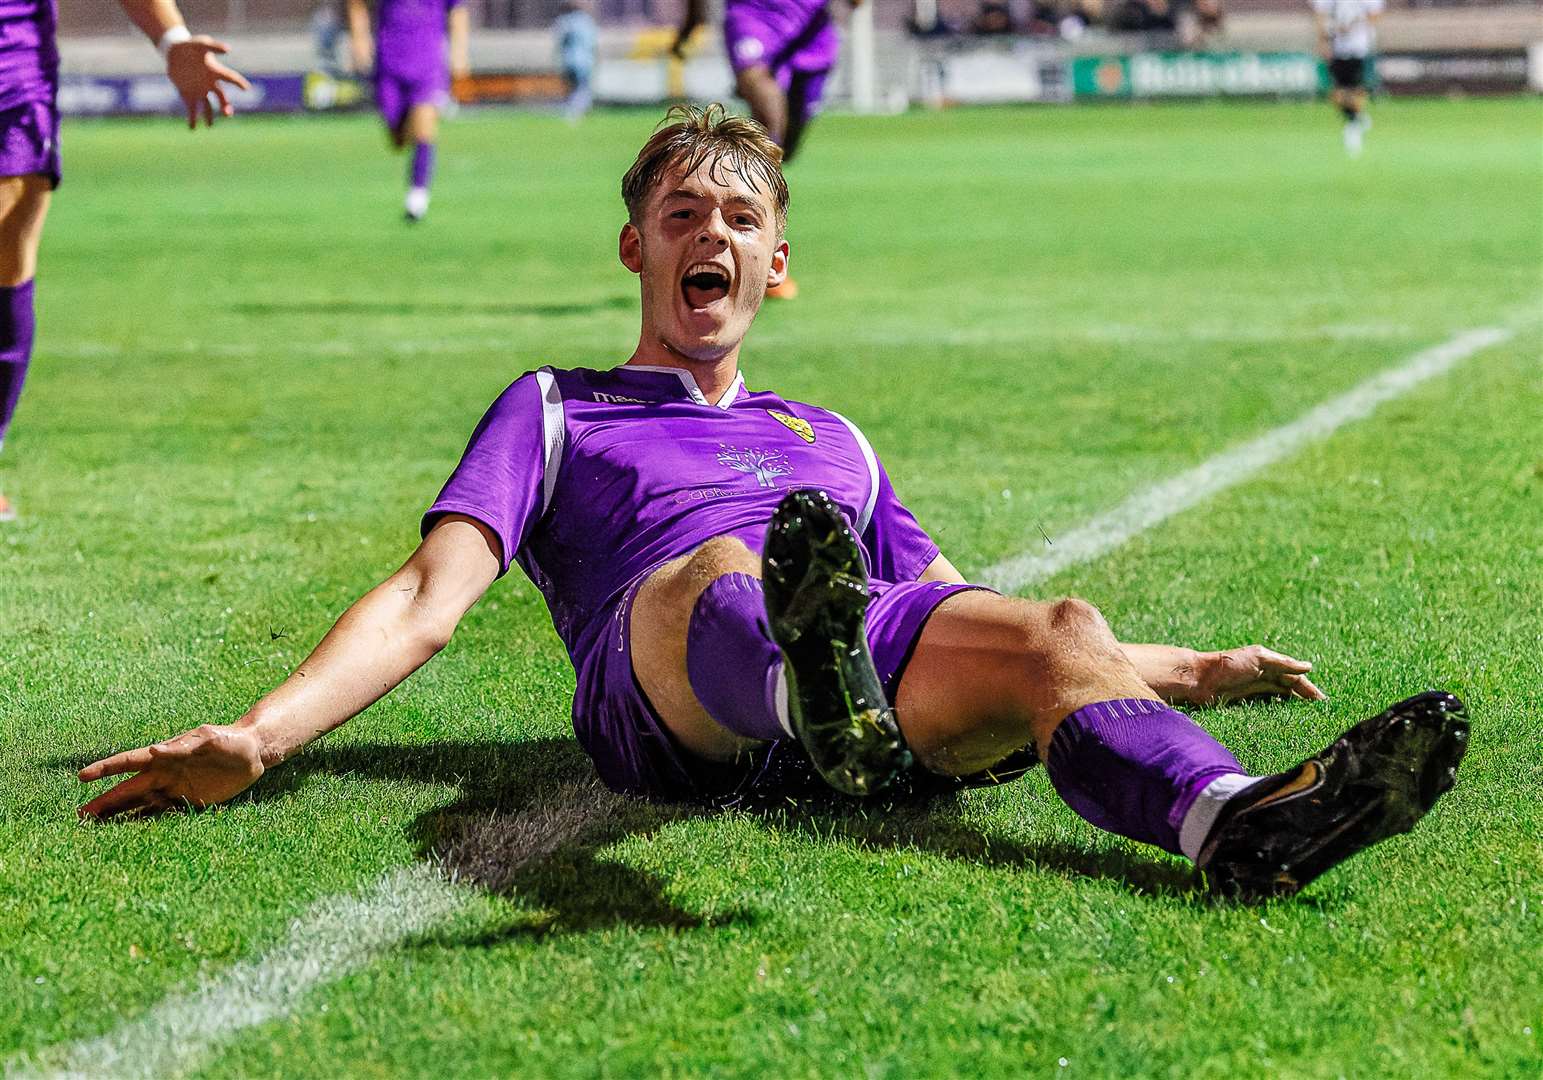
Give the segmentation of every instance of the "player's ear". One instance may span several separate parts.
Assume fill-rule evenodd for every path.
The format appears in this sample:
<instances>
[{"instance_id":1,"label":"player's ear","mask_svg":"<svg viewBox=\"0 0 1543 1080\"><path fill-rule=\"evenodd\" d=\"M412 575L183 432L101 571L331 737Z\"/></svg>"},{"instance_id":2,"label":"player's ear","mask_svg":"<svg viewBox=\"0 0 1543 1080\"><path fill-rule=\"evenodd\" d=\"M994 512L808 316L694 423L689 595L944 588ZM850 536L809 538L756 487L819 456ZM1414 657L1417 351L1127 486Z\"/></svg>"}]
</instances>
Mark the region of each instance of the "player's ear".
<instances>
[{"instance_id":1,"label":"player's ear","mask_svg":"<svg viewBox=\"0 0 1543 1080\"><path fill-rule=\"evenodd\" d=\"M629 222L622 227L619 239L619 258L623 265L634 274L642 273L641 235L633 223Z\"/></svg>"},{"instance_id":2,"label":"player's ear","mask_svg":"<svg viewBox=\"0 0 1543 1080\"><path fill-rule=\"evenodd\" d=\"M768 272L767 283L767 288L773 288L782 284L787 277L790 249L786 240L782 240L774 250Z\"/></svg>"}]
</instances>

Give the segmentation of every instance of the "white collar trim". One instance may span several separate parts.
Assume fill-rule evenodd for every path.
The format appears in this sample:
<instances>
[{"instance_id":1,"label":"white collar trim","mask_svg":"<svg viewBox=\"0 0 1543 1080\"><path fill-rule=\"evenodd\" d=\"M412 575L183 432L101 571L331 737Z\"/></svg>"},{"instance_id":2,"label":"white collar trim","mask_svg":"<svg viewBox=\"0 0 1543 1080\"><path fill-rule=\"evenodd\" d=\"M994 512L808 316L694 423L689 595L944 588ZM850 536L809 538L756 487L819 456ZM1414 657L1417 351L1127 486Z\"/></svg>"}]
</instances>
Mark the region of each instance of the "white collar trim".
<instances>
[{"instance_id":1,"label":"white collar trim","mask_svg":"<svg viewBox=\"0 0 1543 1080\"><path fill-rule=\"evenodd\" d=\"M700 389L692 373L686 369L663 366L625 364L621 369L671 374L679 379L690 398L698 404L712 406ZM735 379L720 398L715 407L727 410L744 390L745 386L742 372L737 372Z\"/></svg>"}]
</instances>

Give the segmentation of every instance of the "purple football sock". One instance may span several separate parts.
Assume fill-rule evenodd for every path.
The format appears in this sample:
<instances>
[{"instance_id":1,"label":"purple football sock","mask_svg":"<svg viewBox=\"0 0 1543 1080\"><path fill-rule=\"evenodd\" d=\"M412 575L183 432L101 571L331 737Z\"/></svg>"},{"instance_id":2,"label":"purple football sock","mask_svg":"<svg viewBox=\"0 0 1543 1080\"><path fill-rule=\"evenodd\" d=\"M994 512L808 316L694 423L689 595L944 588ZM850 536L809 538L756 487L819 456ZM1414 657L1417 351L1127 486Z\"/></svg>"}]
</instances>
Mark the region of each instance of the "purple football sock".
<instances>
[{"instance_id":1,"label":"purple football sock","mask_svg":"<svg viewBox=\"0 0 1543 1080\"><path fill-rule=\"evenodd\" d=\"M747 573L730 573L714 579L699 597L688 625L686 663L690 685L707 712L723 727L748 738L773 741L789 734L781 719L786 705L779 706L779 689L782 684L782 657L769 632L761 581Z\"/></svg>"},{"instance_id":2,"label":"purple football sock","mask_svg":"<svg viewBox=\"0 0 1543 1080\"><path fill-rule=\"evenodd\" d=\"M1202 790L1220 776L1245 772L1230 752L1184 714L1156 700L1125 699L1090 704L1072 713L1055 729L1050 744L1046 770L1057 792L1080 816L1101 829L1180 853L1179 835L1186 814Z\"/></svg>"},{"instance_id":3,"label":"purple football sock","mask_svg":"<svg viewBox=\"0 0 1543 1080\"><path fill-rule=\"evenodd\" d=\"M436 148L434 143L426 142L416 142L414 149L411 166L411 177L410 182L412 187L429 188L434 168Z\"/></svg>"},{"instance_id":4,"label":"purple football sock","mask_svg":"<svg viewBox=\"0 0 1543 1080\"><path fill-rule=\"evenodd\" d=\"M34 282L28 281L20 285L0 288L0 447L4 444L5 435L16 407L29 365L34 335Z\"/></svg>"}]
</instances>

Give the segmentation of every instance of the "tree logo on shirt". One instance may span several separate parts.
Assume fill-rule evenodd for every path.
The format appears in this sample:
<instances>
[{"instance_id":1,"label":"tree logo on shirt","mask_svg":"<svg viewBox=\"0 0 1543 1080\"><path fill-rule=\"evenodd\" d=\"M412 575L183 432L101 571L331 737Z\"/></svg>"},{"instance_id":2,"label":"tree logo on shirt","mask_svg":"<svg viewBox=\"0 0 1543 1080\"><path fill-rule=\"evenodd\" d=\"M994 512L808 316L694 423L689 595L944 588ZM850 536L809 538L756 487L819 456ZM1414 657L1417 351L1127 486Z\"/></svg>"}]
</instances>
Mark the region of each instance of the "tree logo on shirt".
<instances>
[{"instance_id":1,"label":"tree logo on shirt","mask_svg":"<svg viewBox=\"0 0 1543 1080\"><path fill-rule=\"evenodd\" d=\"M767 488L775 487L774 478L790 474L791 468L786 457L780 450L766 450L758 448L739 449L722 443L716 459L720 464L736 471L754 475L760 487Z\"/></svg>"},{"instance_id":2,"label":"tree logo on shirt","mask_svg":"<svg viewBox=\"0 0 1543 1080\"><path fill-rule=\"evenodd\" d=\"M807 443L813 444L816 440L815 432L812 426L808 421L774 409L770 409L766 411L775 419L791 430Z\"/></svg>"}]
</instances>

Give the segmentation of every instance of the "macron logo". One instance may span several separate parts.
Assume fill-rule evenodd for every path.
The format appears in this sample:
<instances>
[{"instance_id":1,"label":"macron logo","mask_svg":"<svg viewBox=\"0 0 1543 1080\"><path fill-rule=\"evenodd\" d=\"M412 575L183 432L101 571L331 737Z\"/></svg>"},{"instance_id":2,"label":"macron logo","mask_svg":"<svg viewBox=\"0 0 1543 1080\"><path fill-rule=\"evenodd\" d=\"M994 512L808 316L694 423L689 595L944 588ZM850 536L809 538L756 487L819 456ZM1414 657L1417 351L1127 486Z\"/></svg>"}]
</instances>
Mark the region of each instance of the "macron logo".
<instances>
[{"instance_id":1,"label":"macron logo","mask_svg":"<svg viewBox=\"0 0 1543 1080\"><path fill-rule=\"evenodd\" d=\"M616 395L598 392L593 392L593 400L605 403L628 403L645 404L649 402L642 399L620 395Z\"/></svg>"}]
</instances>

